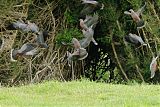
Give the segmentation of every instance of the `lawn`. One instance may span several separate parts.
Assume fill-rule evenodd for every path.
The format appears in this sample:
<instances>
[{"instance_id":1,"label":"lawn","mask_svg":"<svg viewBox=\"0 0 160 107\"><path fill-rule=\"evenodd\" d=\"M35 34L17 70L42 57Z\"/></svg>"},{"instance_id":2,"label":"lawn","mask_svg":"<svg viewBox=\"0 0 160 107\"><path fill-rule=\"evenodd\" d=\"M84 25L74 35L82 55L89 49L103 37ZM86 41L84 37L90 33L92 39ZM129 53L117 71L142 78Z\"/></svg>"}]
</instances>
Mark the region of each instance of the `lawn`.
<instances>
[{"instance_id":1,"label":"lawn","mask_svg":"<svg viewBox=\"0 0 160 107\"><path fill-rule=\"evenodd\" d=\"M117 85L101 83L98 83L86 81L82 81L62 82L58 82L52 81L50 82L46 82L44 83L17 87L7 88L0 88L0 107L152 107L152 106L156 107L160 107L160 86L158 85L137 85L139 84L133 85Z\"/></svg>"}]
</instances>

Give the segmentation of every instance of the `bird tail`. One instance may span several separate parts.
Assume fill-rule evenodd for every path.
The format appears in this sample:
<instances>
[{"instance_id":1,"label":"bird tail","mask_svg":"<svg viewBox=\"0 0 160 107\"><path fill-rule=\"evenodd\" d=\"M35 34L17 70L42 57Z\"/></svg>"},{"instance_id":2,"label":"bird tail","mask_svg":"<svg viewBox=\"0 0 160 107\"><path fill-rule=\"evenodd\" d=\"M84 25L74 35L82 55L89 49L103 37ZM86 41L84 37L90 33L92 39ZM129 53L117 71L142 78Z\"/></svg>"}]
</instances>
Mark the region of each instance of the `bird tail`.
<instances>
[{"instance_id":1,"label":"bird tail","mask_svg":"<svg viewBox=\"0 0 160 107\"><path fill-rule=\"evenodd\" d=\"M145 43L141 44L144 46L147 46L147 44Z\"/></svg>"},{"instance_id":2,"label":"bird tail","mask_svg":"<svg viewBox=\"0 0 160 107\"><path fill-rule=\"evenodd\" d=\"M137 22L137 30L142 29L144 26L145 28L146 23L141 19L141 20Z\"/></svg>"},{"instance_id":3,"label":"bird tail","mask_svg":"<svg viewBox=\"0 0 160 107\"><path fill-rule=\"evenodd\" d=\"M17 50L13 49L11 49L10 57L12 62L16 62L17 60L16 61L16 56L18 52Z\"/></svg>"},{"instance_id":4,"label":"bird tail","mask_svg":"<svg viewBox=\"0 0 160 107\"><path fill-rule=\"evenodd\" d=\"M149 78L153 78L155 76L155 72L153 71L151 71L151 77Z\"/></svg>"},{"instance_id":5,"label":"bird tail","mask_svg":"<svg viewBox=\"0 0 160 107\"><path fill-rule=\"evenodd\" d=\"M3 48L4 44L4 37L2 37L1 41L2 43L0 45L0 50Z\"/></svg>"}]
</instances>

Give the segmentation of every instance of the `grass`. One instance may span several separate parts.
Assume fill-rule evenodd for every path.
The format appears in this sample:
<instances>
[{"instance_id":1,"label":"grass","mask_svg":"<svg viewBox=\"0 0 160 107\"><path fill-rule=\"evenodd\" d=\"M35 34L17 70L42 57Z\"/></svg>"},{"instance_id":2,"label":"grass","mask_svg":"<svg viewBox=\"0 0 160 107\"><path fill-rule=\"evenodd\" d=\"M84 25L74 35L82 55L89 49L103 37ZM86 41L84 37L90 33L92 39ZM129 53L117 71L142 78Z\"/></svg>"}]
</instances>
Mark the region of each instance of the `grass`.
<instances>
[{"instance_id":1,"label":"grass","mask_svg":"<svg viewBox=\"0 0 160 107\"><path fill-rule=\"evenodd\" d=\"M53 82L46 82L41 84L35 85L31 85L18 87L6 88L0 88L0 107L152 107L152 106L156 107L160 106L160 86L156 85L117 85L101 83L98 83L86 81L60 82L55 82L51 81Z\"/></svg>"}]
</instances>

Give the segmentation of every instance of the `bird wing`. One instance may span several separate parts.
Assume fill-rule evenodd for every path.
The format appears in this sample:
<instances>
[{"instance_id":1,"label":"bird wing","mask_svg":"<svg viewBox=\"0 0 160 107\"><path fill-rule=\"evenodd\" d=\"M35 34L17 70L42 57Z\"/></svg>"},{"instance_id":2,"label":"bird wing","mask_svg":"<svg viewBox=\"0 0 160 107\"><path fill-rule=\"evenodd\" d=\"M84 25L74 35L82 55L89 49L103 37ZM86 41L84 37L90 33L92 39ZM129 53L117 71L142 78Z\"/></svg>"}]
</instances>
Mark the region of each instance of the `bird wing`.
<instances>
[{"instance_id":1,"label":"bird wing","mask_svg":"<svg viewBox=\"0 0 160 107\"><path fill-rule=\"evenodd\" d=\"M1 40L0 47L0 51L2 49L5 43L4 37L2 37Z\"/></svg>"},{"instance_id":2,"label":"bird wing","mask_svg":"<svg viewBox=\"0 0 160 107\"><path fill-rule=\"evenodd\" d=\"M85 17L86 15L90 14L94 11L95 7L90 4L85 4L84 8L81 10L80 15L81 17Z\"/></svg>"},{"instance_id":3,"label":"bird wing","mask_svg":"<svg viewBox=\"0 0 160 107\"><path fill-rule=\"evenodd\" d=\"M17 60L17 55L18 51L14 49L11 49L11 51L10 55L11 61L16 62Z\"/></svg>"},{"instance_id":4,"label":"bird wing","mask_svg":"<svg viewBox=\"0 0 160 107\"><path fill-rule=\"evenodd\" d=\"M138 41L142 44L145 44L141 37L136 35L137 34L133 34Z\"/></svg>"},{"instance_id":5,"label":"bird wing","mask_svg":"<svg viewBox=\"0 0 160 107\"><path fill-rule=\"evenodd\" d=\"M145 6L146 6L146 2L145 2L144 6L143 6L135 13L139 16L140 16L144 10Z\"/></svg>"},{"instance_id":6,"label":"bird wing","mask_svg":"<svg viewBox=\"0 0 160 107\"><path fill-rule=\"evenodd\" d=\"M75 49L77 49L81 48L81 46L79 42L76 38L73 38L72 41L73 44Z\"/></svg>"},{"instance_id":7,"label":"bird wing","mask_svg":"<svg viewBox=\"0 0 160 107\"><path fill-rule=\"evenodd\" d=\"M93 30L95 28L97 23L98 23L98 19L99 19L99 17L98 14L94 14L93 16L90 16L90 17L88 16L89 18L86 17L86 19L84 21L85 24L89 27L93 25ZM87 20L86 19L87 19ZM86 20L86 21L85 21Z\"/></svg>"},{"instance_id":8,"label":"bird wing","mask_svg":"<svg viewBox=\"0 0 160 107\"><path fill-rule=\"evenodd\" d=\"M139 40L138 42L137 38L134 37L136 36L130 35L126 36L125 37L126 41L134 44L138 44Z\"/></svg>"},{"instance_id":9,"label":"bird wing","mask_svg":"<svg viewBox=\"0 0 160 107\"><path fill-rule=\"evenodd\" d=\"M84 39L80 40L80 44L82 48L84 48L88 47L92 39L91 40L88 36L88 38L82 38Z\"/></svg>"},{"instance_id":10,"label":"bird wing","mask_svg":"<svg viewBox=\"0 0 160 107\"><path fill-rule=\"evenodd\" d=\"M78 58L78 60L82 60L86 58L88 55L88 53L87 53L82 57Z\"/></svg>"},{"instance_id":11,"label":"bird wing","mask_svg":"<svg viewBox=\"0 0 160 107\"><path fill-rule=\"evenodd\" d=\"M37 54L38 51L37 48L35 48L31 50L25 53L27 54L24 55L32 55L32 56L36 54Z\"/></svg>"},{"instance_id":12,"label":"bird wing","mask_svg":"<svg viewBox=\"0 0 160 107\"><path fill-rule=\"evenodd\" d=\"M82 4L90 4L97 5L99 3L97 1L91 0L82 0Z\"/></svg>"},{"instance_id":13,"label":"bird wing","mask_svg":"<svg viewBox=\"0 0 160 107\"><path fill-rule=\"evenodd\" d=\"M27 27L27 24L23 23L25 22L18 21L17 22L13 22L13 27L17 29L18 28L24 31Z\"/></svg>"},{"instance_id":14,"label":"bird wing","mask_svg":"<svg viewBox=\"0 0 160 107\"><path fill-rule=\"evenodd\" d=\"M85 23L93 17L89 15L86 15L84 22Z\"/></svg>"},{"instance_id":15,"label":"bird wing","mask_svg":"<svg viewBox=\"0 0 160 107\"><path fill-rule=\"evenodd\" d=\"M28 26L27 27L29 31L30 29L30 31L38 33L39 31L39 30L38 26L34 23L32 23L28 21Z\"/></svg>"},{"instance_id":16,"label":"bird wing","mask_svg":"<svg viewBox=\"0 0 160 107\"><path fill-rule=\"evenodd\" d=\"M25 43L27 44L22 45L21 49L18 50L19 53L25 53L35 49L35 46L34 45L30 43Z\"/></svg>"}]
</instances>

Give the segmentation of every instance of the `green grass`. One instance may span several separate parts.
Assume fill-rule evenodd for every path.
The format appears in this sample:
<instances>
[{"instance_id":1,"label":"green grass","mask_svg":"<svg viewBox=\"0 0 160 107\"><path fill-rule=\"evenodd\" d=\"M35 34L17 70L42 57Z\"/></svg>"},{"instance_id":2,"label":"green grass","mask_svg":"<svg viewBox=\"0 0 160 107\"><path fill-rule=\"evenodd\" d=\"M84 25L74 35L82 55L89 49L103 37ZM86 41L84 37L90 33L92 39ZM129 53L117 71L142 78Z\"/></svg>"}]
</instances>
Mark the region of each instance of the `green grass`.
<instances>
[{"instance_id":1,"label":"green grass","mask_svg":"<svg viewBox=\"0 0 160 107\"><path fill-rule=\"evenodd\" d=\"M160 86L158 85L117 85L101 83L98 83L86 81L60 82L55 82L51 81L53 82L46 82L41 84L35 85L31 85L18 87L6 88L0 88L0 107L152 107L152 106L156 107L160 107Z\"/></svg>"}]
</instances>

